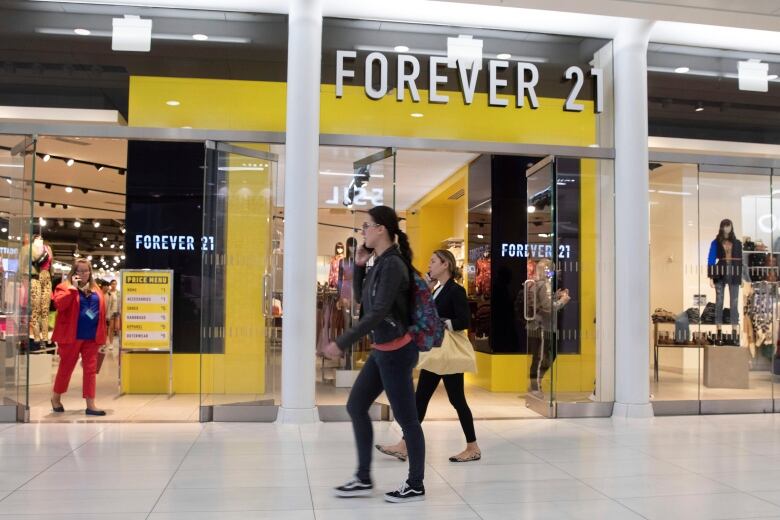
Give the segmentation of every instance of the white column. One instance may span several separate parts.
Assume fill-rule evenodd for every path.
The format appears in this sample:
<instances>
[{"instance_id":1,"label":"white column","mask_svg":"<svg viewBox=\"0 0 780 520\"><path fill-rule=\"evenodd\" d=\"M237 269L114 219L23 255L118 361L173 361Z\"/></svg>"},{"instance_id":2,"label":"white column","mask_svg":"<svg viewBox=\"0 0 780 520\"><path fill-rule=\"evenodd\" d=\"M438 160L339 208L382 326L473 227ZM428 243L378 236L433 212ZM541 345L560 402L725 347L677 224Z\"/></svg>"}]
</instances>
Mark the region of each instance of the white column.
<instances>
[{"instance_id":1,"label":"white column","mask_svg":"<svg viewBox=\"0 0 780 520\"><path fill-rule=\"evenodd\" d=\"M613 417L652 417L653 411L649 399L649 279L649 214L647 66L647 48L652 22L627 19L614 41L615 115L615 242L616 246L615 343L615 401Z\"/></svg>"},{"instance_id":2,"label":"white column","mask_svg":"<svg viewBox=\"0 0 780 520\"><path fill-rule=\"evenodd\" d=\"M277 421L283 423L311 423L319 420L315 403L316 279L319 139L322 13L321 0L291 0L289 10L286 141L285 156L285 206L283 278L284 310L282 348L281 403Z\"/></svg>"}]
</instances>

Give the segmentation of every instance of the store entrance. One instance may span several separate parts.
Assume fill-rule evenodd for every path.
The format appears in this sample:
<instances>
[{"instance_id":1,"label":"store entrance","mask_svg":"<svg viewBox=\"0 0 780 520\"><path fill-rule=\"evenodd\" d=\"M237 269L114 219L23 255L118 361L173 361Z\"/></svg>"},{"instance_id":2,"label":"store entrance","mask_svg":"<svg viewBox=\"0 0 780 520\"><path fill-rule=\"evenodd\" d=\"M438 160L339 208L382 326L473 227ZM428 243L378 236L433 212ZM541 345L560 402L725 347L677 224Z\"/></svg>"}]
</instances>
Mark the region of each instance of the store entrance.
<instances>
[{"instance_id":1,"label":"store entrance","mask_svg":"<svg viewBox=\"0 0 780 520\"><path fill-rule=\"evenodd\" d=\"M611 162L592 159L504 155L401 149L382 150L354 147L321 147L320 151L320 201L318 275L318 347L358 318L343 280L349 280L350 247L361 242L361 228L367 210L380 203L365 195L383 192L383 204L393 205L410 240L418 271L428 273L430 259L443 250L453 255L460 283L466 290L469 309L468 336L475 351L476 371L465 375L466 396L475 419L526 418L611 414L611 396L598 375L609 356L600 355L597 343L597 300L603 296L598 284L609 269L609 253L600 250L600 237L610 234L610 212L600 213L595 209L612 200L608 193ZM370 345L354 345L346 359L338 362L318 358L317 405L324 420L349 420L344 409L351 384L370 352ZM427 407L426 420L458 419L442 384ZM384 168L373 167L370 176L360 169L360 158L384 156ZM374 418L390 418L385 396L379 396ZM361 195L355 200L337 198L334 194L348 193L357 182ZM394 179L388 179L392 158Z\"/></svg>"}]
</instances>

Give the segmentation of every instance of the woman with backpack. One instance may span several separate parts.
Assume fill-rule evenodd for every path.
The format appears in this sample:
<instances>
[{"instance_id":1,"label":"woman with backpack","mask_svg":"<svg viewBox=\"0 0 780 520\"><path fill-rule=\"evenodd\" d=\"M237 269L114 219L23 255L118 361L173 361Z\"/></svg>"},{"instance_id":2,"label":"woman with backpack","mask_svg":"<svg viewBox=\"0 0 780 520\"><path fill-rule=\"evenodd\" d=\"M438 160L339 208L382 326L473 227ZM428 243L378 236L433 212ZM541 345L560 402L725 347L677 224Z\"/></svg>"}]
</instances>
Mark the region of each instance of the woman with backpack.
<instances>
[{"instance_id":1,"label":"woman with backpack","mask_svg":"<svg viewBox=\"0 0 780 520\"><path fill-rule=\"evenodd\" d=\"M368 211L367 218L362 227L364 244L358 249L355 260L354 283L355 298L361 303L361 317L358 323L324 348L323 353L331 359L338 359L348 347L364 336L370 335L373 346L373 350L353 385L347 404L347 410L351 417L358 453L358 469L354 479L335 489L335 494L343 498L369 496L373 493L373 483L370 472L373 446L373 429L368 409L384 390L405 437L409 456L409 476L398 489L385 494L385 501L397 503L424 500L425 492L423 484L425 460L425 444L423 432L417 414L412 373L418 362L419 349L410 335L413 272L412 255L407 236L399 227L399 220L394 210L386 206L377 206ZM373 253L375 257L373 267L366 273L366 264Z\"/></svg>"}]
</instances>

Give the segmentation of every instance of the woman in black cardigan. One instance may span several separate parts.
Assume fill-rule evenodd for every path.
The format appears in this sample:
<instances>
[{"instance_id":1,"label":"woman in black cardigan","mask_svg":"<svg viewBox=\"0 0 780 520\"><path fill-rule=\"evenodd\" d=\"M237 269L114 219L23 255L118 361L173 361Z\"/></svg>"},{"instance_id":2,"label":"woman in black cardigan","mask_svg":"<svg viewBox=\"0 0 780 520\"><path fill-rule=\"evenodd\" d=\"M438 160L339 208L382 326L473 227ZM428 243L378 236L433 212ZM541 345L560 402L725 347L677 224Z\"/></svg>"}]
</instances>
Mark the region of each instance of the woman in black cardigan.
<instances>
[{"instance_id":1,"label":"woman in black cardigan","mask_svg":"<svg viewBox=\"0 0 780 520\"><path fill-rule=\"evenodd\" d=\"M461 331L469 328L470 312L466 290L455 281L461 276L453 254L446 250L436 250L429 261L429 275L433 289L433 296L439 316L450 330ZM422 424L429 403L439 383L443 379L450 402L456 410L467 442L467 447L463 452L450 458L450 462L462 462L475 461L481 459L481 452L476 440L473 417L465 396L464 373L441 375L421 369L416 392L416 402L419 420ZM381 452L404 461L407 457L406 442L402 439L398 444L390 446L377 445L376 448Z\"/></svg>"}]
</instances>

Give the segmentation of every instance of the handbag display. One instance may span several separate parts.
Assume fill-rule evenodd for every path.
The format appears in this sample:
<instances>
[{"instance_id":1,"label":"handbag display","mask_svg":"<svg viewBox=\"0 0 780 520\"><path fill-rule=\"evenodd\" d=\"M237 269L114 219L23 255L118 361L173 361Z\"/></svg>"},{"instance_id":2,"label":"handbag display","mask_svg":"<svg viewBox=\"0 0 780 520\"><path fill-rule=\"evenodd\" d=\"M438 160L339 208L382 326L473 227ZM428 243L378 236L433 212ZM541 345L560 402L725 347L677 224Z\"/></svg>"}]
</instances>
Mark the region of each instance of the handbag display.
<instances>
[{"instance_id":1,"label":"handbag display","mask_svg":"<svg viewBox=\"0 0 780 520\"><path fill-rule=\"evenodd\" d=\"M469 372L476 373L476 358L474 350L465 330L456 332L445 329L444 338L440 347L420 354L420 360L417 367L439 375L444 375Z\"/></svg>"}]
</instances>

